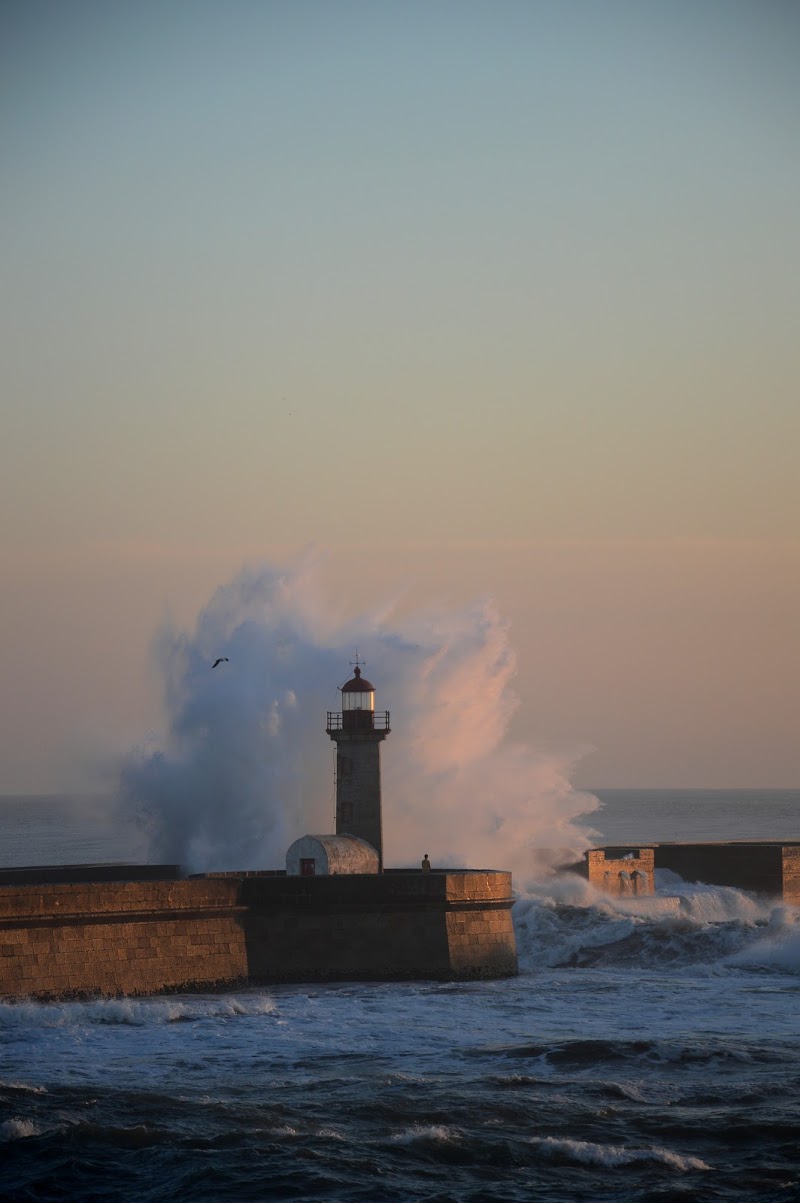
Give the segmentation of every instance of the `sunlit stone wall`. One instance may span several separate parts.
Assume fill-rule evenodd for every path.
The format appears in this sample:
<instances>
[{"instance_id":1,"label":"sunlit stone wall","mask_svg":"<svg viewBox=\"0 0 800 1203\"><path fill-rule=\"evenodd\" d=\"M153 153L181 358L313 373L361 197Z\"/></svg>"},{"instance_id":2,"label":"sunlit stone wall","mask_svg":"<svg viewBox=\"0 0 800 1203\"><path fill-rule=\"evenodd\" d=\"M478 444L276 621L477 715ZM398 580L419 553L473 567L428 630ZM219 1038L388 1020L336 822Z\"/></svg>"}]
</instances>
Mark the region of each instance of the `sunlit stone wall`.
<instances>
[{"instance_id":1,"label":"sunlit stone wall","mask_svg":"<svg viewBox=\"0 0 800 1203\"><path fill-rule=\"evenodd\" d=\"M310 877L256 874L153 882L120 882L0 887L0 996L5 998L148 994L171 990L211 989L236 984L324 980L501 977L517 972L510 874L490 871L408 872L383 874L350 874Z\"/></svg>"},{"instance_id":2,"label":"sunlit stone wall","mask_svg":"<svg viewBox=\"0 0 800 1203\"><path fill-rule=\"evenodd\" d=\"M586 855L587 875L591 884L607 893L624 897L650 896L654 891L654 853L652 848L606 848L591 850Z\"/></svg>"}]
</instances>

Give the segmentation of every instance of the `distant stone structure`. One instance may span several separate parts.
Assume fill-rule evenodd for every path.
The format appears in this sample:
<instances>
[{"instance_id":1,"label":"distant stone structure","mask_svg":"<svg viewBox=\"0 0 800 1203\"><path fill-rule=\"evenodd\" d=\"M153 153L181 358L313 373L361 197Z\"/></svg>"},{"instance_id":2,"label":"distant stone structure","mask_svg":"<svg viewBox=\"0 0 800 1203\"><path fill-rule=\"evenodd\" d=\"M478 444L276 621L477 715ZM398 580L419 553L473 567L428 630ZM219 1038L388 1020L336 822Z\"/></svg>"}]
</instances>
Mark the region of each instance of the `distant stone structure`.
<instances>
[{"instance_id":1,"label":"distant stone structure","mask_svg":"<svg viewBox=\"0 0 800 1203\"><path fill-rule=\"evenodd\" d=\"M614 895L631 896L653 894L654 871L667 868L686 881L733 887L782 900L790 905L800 905L800 841L765 841L691 842L658 842L645 847L605 847L588 850L583 861L568 868L585 876L597 888Z\"/></svg>"},{"instance_id":2,"label":"distant stone structure","mask_svg":"<svg viewBox=\"0 0 800 1203\"><path fill-rule=\"evenodd\" d=\"M654 894L654 856L652 848L631 848L610 847L587 851L586 856L586 875L591 884L605 892L623 897L635 897L648 896Z\"/></svg>"},{"instance_id":3,"label":"distant stone structure","mask_svg":"<svg viewBox=\"0 0 800 1203\"><path fill-rule=\"evenodd\" d=\"M766 840L692 843L674 842L653 844L655 867L669 869L678 874L686 881L729 886L780 899L790 905L800 905L800 841L775 841Z\"/></svg>"}]
</instances>

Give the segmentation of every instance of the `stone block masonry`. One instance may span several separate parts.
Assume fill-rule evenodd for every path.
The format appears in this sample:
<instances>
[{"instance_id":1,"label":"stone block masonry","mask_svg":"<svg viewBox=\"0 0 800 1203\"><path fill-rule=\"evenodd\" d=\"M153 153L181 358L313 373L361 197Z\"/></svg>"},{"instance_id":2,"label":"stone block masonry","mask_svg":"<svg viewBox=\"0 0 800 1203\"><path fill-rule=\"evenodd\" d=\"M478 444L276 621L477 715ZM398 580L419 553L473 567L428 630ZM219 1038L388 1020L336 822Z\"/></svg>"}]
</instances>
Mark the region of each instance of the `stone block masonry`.
<instances>
[{"instance_id":1,"label":"stone block masonry","mask_svg":"<svg viewBox=\"0 0 800 1203\"><path fill-rule=\"evenodd\" d=\"M585 872L591 884L605 892L620 896L648 896L654 893L654 856L652 848L605 848L587 851Z\"/></svg>"},{"instance_id":2,"label":"stone block masonry","mask_svg":"<svg viewBox=\"0 0 800 1203\"><path fill-rule=\"evenodd\" d=\"M792 905L800 906L800 844L782 845L782 896L784 901Z\"/></svg>"},{"instance_id":3,"label":"stone block masonry","mask_svg":"<svg viewBox=\"0 0 800 1203\"><path fill-rule=\"evenodd\" d=\"M142 994L184 987L202 981L209 984L246 978L247 970L237 883L225 881L118 882L46 886L0 887L0 996L54 998L69 996Z\"/></svg>"},{"instance_id":4,"label":"stone block masonry","mask_svg":"<svg viewBox=\"0 0 800 1203\"><path fill-rule=\"evenodd\" d=\"M417 872L311 878L285 877L266 882L250 879L243 884L248 907L247 933L249 974L257 981L502 977L517 973L515 938L511 916L511 874L491 871Z\"/></svg>"},{"instance_id":5,"label":"stone block masonry","mask_svg":"<svg viewBox=\"0 0 800 1203\"><path fill-rule=\"evenodd\" d=\"M182 881L93 882L77 884L0 886L0 995L6 998L133 995L258 983L327 980L498 977L516 973L510 873L466 871L306 878L252 875L196 878Z\"/></svg>"}]
</instances>

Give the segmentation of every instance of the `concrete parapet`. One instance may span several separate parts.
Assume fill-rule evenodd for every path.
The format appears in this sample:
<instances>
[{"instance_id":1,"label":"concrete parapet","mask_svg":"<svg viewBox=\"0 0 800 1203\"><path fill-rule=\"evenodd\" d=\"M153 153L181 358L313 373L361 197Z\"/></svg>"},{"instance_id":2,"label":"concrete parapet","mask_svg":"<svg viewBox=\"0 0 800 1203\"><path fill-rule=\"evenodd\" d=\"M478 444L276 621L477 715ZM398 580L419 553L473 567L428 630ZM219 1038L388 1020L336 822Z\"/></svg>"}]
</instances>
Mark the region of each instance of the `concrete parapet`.
<instances>
[{"instance_id":1,"label":"concrete parapet","mask_svg":"<svg viewBox=\"0 0 800 1203\"><path fill-rule=\"evenodd\" d=\"M123 881L140 881L173 880L182 877L179 864L142 865L117 863L101 864L7 867L0 869L0 885L10 885L76 883Z\"/></svg>"},{"instance_id":2,"label":"concrete parapet","mask_svg":"<svg viewBox=\"0 0 800 1203\"><path fill-rule=\"evenodd\" d=\"M109 915L131 912L146 914L163 911L171 917L177 912L188 910L226 908L237 904L240 887L238 879L203 878L192 880L153 881L110 881L49 885L0 886L0 923L13 919L17 921L78 918L82 921L95 921Z\"/></svg>"}]
</instances>

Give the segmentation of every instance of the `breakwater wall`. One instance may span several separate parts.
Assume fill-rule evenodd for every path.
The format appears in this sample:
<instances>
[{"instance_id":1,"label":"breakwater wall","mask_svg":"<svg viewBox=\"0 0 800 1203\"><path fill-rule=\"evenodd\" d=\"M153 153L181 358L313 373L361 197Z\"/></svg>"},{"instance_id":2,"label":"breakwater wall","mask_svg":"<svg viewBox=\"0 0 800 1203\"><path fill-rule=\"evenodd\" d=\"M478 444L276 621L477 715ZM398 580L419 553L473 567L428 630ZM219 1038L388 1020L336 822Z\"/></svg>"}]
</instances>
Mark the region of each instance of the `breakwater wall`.
<instances>
[{"instance_id":1,"label":"breakwater wall","mask_svg":"<svg viewBox=\"0 0 800 1203\"><path fill-rule=\"evenodd\" d=\"M653 870L670 869L686 881L733 887L781 900L792 905L800 905L800 841L763 841L658 842L648 846L606 847L586 851L583 862L565 867L586 876L598 889L615 894L634 893L652 893Z\"/></svg>"},{"instance_id":2,"label":"breakwater wall","mask_svg":"<svg viewBox=\"0 0 800 1203\"><path fill-rule=\"evenodd\" d=\"M655 867L669 869L677 873L686 881L701 881L709 884L729 886L781 899L788 904L800 905L800 843L793 841L732 841L728 842L684 843L658 843L653 846Z\"/></svg>"},{"instance_id":3,"label":"breakwater wall","mask_svg":"<svg viewBox=\"0 0 800 1203\"><path fill-rule=\"evenodd\" d=\"M513 902L510 873L475 870L302 878L270 875L212 876L170 881L120 881L0 886L0 996L7 998L145 994L174 990L210 989L238 984L329 980L500 977L516 973L516 954L511 912Z\"/></svg>"}]
</instances>

